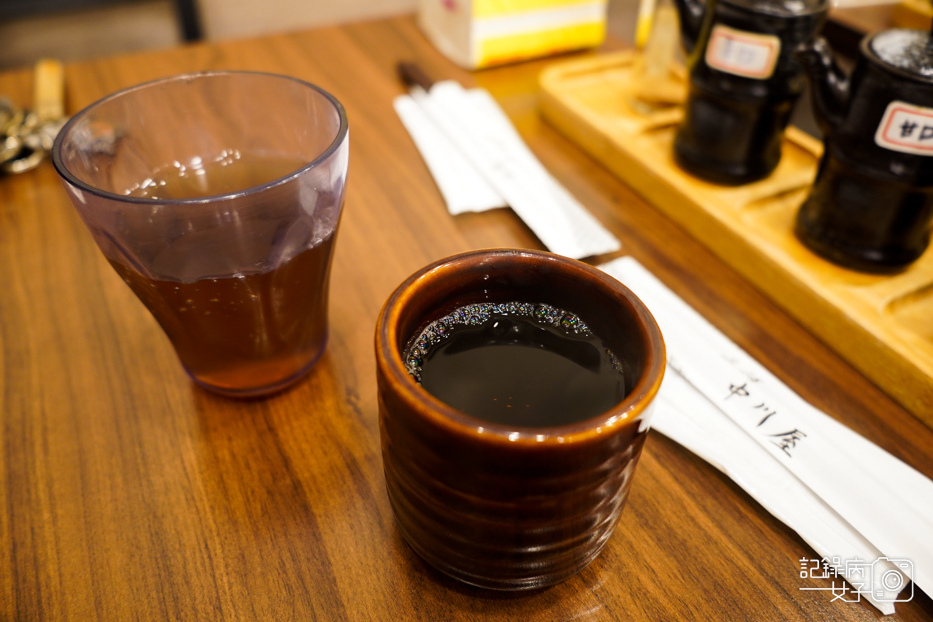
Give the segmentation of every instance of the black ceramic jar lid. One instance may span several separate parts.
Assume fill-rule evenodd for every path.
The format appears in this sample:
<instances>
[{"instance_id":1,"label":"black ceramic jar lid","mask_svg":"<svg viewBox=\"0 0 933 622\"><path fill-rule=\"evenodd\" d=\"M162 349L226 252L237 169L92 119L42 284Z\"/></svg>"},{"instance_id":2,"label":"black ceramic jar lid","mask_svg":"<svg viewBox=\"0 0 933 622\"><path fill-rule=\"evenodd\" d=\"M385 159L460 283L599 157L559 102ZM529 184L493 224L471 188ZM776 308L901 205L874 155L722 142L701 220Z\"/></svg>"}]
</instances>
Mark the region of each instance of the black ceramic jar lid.
<instances>
[{"instance_id":1,"label":"black ceramic jar lid","mask_svg":"<svg viewBox=\"0 0 933 622\"><path fill-rule=\"evenodd\" d=\"M829 4L828 0L725 0L731 4L745 8L752 12L773 15L781 17L790 17L808 15L814 13L827 11Z\"/></svg>"},{"instance_id":2,"label":"black ceramic jar lid","mask_svg":"<svg viewBox=\"0 0 933 622\"><path fill-rule=\"evenodd\" d=\"M929 32L921 30L893 29L879 32L871 39L870 48L873 53L880 61L917 79L933 81L933 37Z\"/></svg>"}]
</instances>

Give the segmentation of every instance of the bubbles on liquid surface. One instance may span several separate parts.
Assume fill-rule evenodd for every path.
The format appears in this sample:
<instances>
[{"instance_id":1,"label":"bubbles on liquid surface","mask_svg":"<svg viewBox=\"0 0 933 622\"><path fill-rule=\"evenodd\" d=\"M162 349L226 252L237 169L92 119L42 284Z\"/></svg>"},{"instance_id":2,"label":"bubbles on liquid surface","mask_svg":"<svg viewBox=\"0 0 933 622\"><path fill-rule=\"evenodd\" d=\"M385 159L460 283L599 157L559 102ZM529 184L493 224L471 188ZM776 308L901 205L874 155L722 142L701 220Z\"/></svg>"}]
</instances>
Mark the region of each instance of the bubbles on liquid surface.
<instances>
[{"instance_id":1,"label":"bubbles on liquid surface","mask_svg":"<svg viewBox=\"0 0 933 622\"><path fill-rule=\"evenodd\" d=\"M510 316L529 319L543 326L549 326L570 335L585 337L592 337L592 331L578 315L547 304L513 301L501 303L476 303L463 306L432 322L409 341L403 352L403 358L407 371L420 385L422 367L426 358L434 348L448 338L459 327L481 325L495 317ZM619 373L623 373L622 366L613 352L606 347L606 352L612 365Z\"/></svg>"}]
</instances>

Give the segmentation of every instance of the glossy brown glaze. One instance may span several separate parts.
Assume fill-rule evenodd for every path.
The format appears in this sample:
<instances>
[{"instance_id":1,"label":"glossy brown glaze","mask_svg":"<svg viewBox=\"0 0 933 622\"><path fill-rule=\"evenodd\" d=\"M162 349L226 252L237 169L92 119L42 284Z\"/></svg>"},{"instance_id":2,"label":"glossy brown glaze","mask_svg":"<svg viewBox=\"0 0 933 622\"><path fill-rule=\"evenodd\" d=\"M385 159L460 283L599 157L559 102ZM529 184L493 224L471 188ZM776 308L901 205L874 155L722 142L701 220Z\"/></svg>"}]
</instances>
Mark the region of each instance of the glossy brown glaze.
<instances>
[{"instance_id":1,"label":"glossy brown glaze","mask_svg":"<svg viewBox=\"0 0 933 622\"><path fill-rule=\"evenodd\" d=\"M622 284L586 264L546 253L512 250L468 252L434 263L406 280L388 299L377 324L376 350L380 424L387 490L402 535L425 560L446 573L471 584L497 589L528 589L554 584L576 573L596 557L612 533L622 510L646 435L651 404L664 373L664 344L656 323L642 303ZM581 422L555 427L511 427L474 418L441 402L419 386L408 373L401 356L409 339L424 325L467 303L535 300L573 311L616 353L633 388L623 401L604 413Z\"/></svg>"}]
</instances>

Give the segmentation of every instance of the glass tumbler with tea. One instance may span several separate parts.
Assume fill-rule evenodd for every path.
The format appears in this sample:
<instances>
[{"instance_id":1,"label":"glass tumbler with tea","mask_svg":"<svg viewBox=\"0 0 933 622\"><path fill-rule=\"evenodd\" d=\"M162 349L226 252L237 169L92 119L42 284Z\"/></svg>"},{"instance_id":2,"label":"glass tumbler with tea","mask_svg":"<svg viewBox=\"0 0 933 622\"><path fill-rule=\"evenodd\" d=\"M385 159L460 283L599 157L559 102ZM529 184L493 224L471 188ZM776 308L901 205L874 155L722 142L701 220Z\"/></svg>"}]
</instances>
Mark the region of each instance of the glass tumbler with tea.
<instances>
[{"instance_id":1,"label":"glass tumbler with tea","mask_svg":"<svg viewBox=\"0 0 933 622\"><path fill-rule=\"evenodd\" d=\"M330 265L343 203L348 161L348 125L345 111L337 99L319 87L291 77L255 72L206 72L162 79L125 89L96 102L75 115L58 135L53 150L53 162L75 207L105 257L159 322L192 380L211 391L233 396L253 396L275 392L303 376L319 358L326 344Z\"/></svg>"}]
</instances>

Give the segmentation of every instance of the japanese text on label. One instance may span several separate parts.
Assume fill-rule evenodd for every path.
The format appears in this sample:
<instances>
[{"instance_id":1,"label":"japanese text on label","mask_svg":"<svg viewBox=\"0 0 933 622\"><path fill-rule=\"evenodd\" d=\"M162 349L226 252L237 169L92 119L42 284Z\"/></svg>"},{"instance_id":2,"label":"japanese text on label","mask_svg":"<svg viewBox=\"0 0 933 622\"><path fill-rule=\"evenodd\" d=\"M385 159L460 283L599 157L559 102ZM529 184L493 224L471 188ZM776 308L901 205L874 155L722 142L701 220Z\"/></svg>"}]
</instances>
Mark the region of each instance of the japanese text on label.
<instances>
[{"instance_id":1,"label":"japanese text on label","mask_svg":"<svg viewBox=\"0 0 933 622\"><path fill-rule=\"evenodd\" d=\"M762 80L770 77L773 73L781 48L781 40L775 36L741 31L717 24L713 29L705 57L706 64L715 69L743 77Z\"/></svg>"},{"instance_id":2,"label":"japanese text on label","mask_svg":"<svg viewBox=\"0 0 933 622\"><path fill-rule=\"evenodd\" d=\"M875 143L883 148L906 153L929 156L933 155L933 109L914 105L901 101L892 101L887 107L875 135Z\"/></svg>"},{"instance_id":3,"label":"japanese text on label","mask_svg":"<svg viewBox=\"0 0 933 622\"><path fill-rule=\"evenodd\" d=\"M755 397L747 381L741 384L730 383L728 393L723 399L728 400L737 397L747 401L747 416L757 420L754 431L765 436L769 442L777 447L789 457L792 457L793 450L802 439L806 438L806 433L796 427L781 424L780 420L774 418L779 412L770 406L766 401Z\"/></svg>"}]
</instances>

